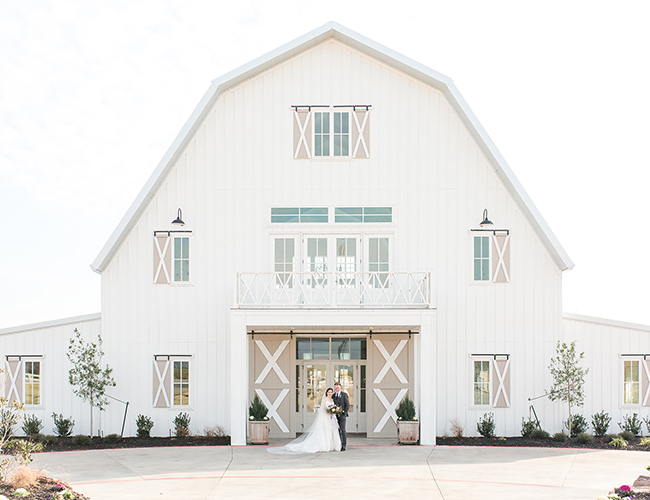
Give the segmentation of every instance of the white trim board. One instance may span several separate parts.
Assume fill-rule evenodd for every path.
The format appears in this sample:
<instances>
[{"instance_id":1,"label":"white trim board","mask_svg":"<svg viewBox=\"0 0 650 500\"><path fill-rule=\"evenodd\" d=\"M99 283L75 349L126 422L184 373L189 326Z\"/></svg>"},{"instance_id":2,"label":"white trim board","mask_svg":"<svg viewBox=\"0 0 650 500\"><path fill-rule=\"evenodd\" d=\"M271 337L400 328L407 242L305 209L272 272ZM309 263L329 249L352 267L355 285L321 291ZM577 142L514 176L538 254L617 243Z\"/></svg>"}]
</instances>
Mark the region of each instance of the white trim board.
<instances>
[{"instance_id":1,"label":"white trim board","mask_svg":"<svg viewBox=\"0 0 650 500\"><path fill-rule=\"evenodd\" d=\"M92 264L93 271L100 273L105 270L115 253L138 220L208 113L221 94L230 88L255 75L331 38L338 40L410 75L440 90L444 94L485 154L498 176L527 218L561 271L572 269L574 264L551 230L514 174L450 78L332 21L214 80L146 183Z\"/></svg>"},{"instance_id":2,"label":"white trim board","mask_svg":"<svg viewBox=\"0 0 650 500\"><path fill-rule=\"evenodd\" d=\"M30 324L7 328L0 329L0 335L23 332L32 330L41 329L71 324L92 321L101 319L101 313L95 313L87 315L72 317L44 322Z\"/></svg>"},{"instance_id":3,"label":"white trim board","mask_svg":"<svg viewBox=\"0 0 650 500\"><path fill-rule=\"evenodd\" d=\"M650 332L650 325L638 324L602 318L569 313L564 312L563 315L563 319L582 322L598 324L622 328L646 331Z\"/></svg>"}]
</instances>

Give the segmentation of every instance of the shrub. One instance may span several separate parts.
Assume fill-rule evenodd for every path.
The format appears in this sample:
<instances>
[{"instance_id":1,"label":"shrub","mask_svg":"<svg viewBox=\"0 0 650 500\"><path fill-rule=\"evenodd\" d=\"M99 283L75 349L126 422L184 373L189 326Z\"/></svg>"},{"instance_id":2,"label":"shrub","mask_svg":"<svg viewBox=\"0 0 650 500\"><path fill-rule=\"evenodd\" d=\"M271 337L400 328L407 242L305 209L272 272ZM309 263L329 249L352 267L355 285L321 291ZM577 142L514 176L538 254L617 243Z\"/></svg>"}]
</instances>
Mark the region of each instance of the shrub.
<instances>
[{"instance_id":1,"label":"shrub","mask_svg":"<svg viewBox=\"0 0 650 500\"><path fill-rule=\"evenodd\" d=\"M462 438L464 432L464 428L460 422L457 418L454 418L450 420L450 431L453 437Z\"/></svg>"},{"instance_id":2,"label":"shrub","mask_svg":"<svg viewBox=\"0 0 650 500\"><path fill-rule=\"evenodd\" d=\"M137 431L136 433L137 437L141 438L145 438L150 437L150 432L154 424L152 418L139 414L136 420Z\"/></svg>"},{"instance_id":3,"label":"shrub","mask_svg":"<svg viewBox=\"0 0 650 500\"><path fill-rule=\"evenodd\" d=\"M225 429L221 426L217 425L213 427L205 427L204 429L204 433L206 437L213 438L222 438L227 436Z\"/></svg>"},{"instance_id":4,"label":"shrub","mask_svg":"<svg viewBox=\"0 0 650 500\"><path fill-rule=\"evenodd\" d=\"M52 446L58 443L58 437L53 435L39 435L37 439L38 439L39 444L40 443L45 447Z\"/></svg>"},{"instance_id":5,"label":"shrub","mask_svg":"<svg viewBox=\"0 0 650 500\"><path fill-rule=\"evenodd\" d=\"M640 433L642 426L642 421L638 419L638 415L634 412L631 417L628 415L623 416L623 422L618 424L622 431L627 431L632 432L636 437Z\"/></svg>"},{"instance_id":6,"label":"shrub","mask_svg":"<svg viewBox=\"0 0 650 500\"><path fill-rule=\"evenodd\" d=\"M190 414L182 412L175 417L173 421L175 428L176 437L186 437L190 435L189 425L191 420Z\"/></svg>"},{"instance_id":7,"label":"shrub","mask_svg":"<svg viewBox=\"0 0 650 500\"><path fill-rule=\"evenodd\" d=\"M608 443L612 441L614 438L619 437L615 434L613 434L609 433L611 434L606 434L603 438L604 442Z\"/></svg>"},{"instance_id":8,"label":"shrub","mask_svg":"<svg viewBox=\"0 0 650 500\"><path fill-rule=\"evenodd\" d=\"M594 436L590 434L583 432L579 433L576 437L576 441L579 443L584 444L590 444L594 442Z\"/></svg>"},{"instance_id":9,"label":"shrub","mask_svg":"<svg viewBox=\"0 0 650 500\"><path fill-rule=\"evenodd\" d=\"M611 418L608 413L604 411L592 415L592 425L594 432L596 436L600 437L604 436L609 428ZM650 433L650 426L649 431Z\"/></svg>"},{"instance_id":10,"label":"shrub","mask_svg":"<svg viewBox=\"0 0 650 500\"><path fill-rule=\"evenodd\" d=\"M39 418L34 415L27 415L24 419L22 429L25 435L31 438L35 437L39 434L43 427L42 422Z\"/></svg>"},{"instance_id":11,"label":"shrub","mask_svg":"<svg viewBox=\"0 0 650 500\"><path fill-rule=\"evenodd\" d=\"M588 428L588 424L583 415L575 414L570 417L571 424L568 418L564 423L564 427L569 431L571 437L576 437L578 434L586 432Z\"/></svg>"},{"instance_id":12,"label":"shrub","mask_svg":"<svg viewBox=\"0 0 650 500\"><path fill-rule=\"evenodd\" d=\"M495 436L495 430L494 413L485 413L479 420L477 424L477 430L483 437L490 438Z\"/></svg>"},{"instance_id":13,"label":"shrub","mask_svg":"<svg viewBox=\"0 0 650 500\"><path fill-rule=\"evenodd\" d=\"M261 421L268 420L267 413L268 415L268 409L261 400L257 394L256 394L253 400L250 405L249 410L249 419L253 421Z\"/></svg>"},{"instance_id":14,"label":"shrub","mask_svg":"<svg viewBox=\"0 0 650 500\"><path fill-rule=\"evenodd\" d=\"M30 441L21 439L14 439L5 443L3 450L10 452L13 456L16 463L22 466L28 466L33 460L30 454L35 451L41 451L44 447L39 443L34 443Z\"/></svg>"},{"instance_id":15,"label":"shrub","mask_svg":"<svg viewBox=\"0 0 650 500\"><path fill-rule=\"evenodd\" d=\"M635 437L635 435L630 431L624 431L620 433L619 432L618 436L621 437L627 441L630 441L634 439Z\"/></svg>"},{"instance_id":16,"label":"shrub","mask_svg":"<svg viewBox=\"0 0 650 500\"><path fill-rule=\"evenodd\" d=\"M72 441L75 446L88 446L92 444L92 439L90 436L86 435L78 434L72 438Z\"/></svg>"},{"instance_id":17,"label":"shrub","mask_svg":"<svg viewBox=\"0 0 650 500\"><path fill-rule=\"evenodd\" d=\"M546 440L550 438L550 436L548 432L541 429L535 429L530 435L531 438L536 439L542 440Z\"/></svg>"},{"instance_id":18,"label":"shrub","mask_svg":"<svg viewBox=\"0 0 650 500\"><path fill-rule=\"evenodd\" d=\"M640 441L640 445L645 446L650 446L650 437L642 437Z\"/></svg>"},{"instance_id":19,"label":"shrub","mask_svg":"<svg viewBox=\"0 0 650 500\"><path fill-rule=\"evenodd\" d=\"M566 434L563 432L558 432L553 435L553 439L556 441L561 442L565 442L568 438L567 434Z\"/></svg>"},{"instance_id":20,"label":"shrub","mask_svg":"<svg viewBox=\"0 0 650 500\"><path fill-rule=\"evenodd\" d=\"M13 405L7 403L0 411L0 434L4 439L8 439L12 437L15 431L15 426L17 425L21 415L20 415L19 411L24 409L24 407L17 408L14 401Z\"/></svg>"},{"instance_id":21,"label":"shrub","mask_svg":"<svg viewBox=\"0 0 650 500\"><path fill-rule=\"evenodd\" d=\"M122 439L120 435L115 433L111 433L104 437L103 436L102 442L108 444L115 444L121 440Z\"/></svg>"},{"instance_id":22,"label":"shrub","mask_svg":"<svg viewBox=\"0 0 650 500\"><path fill-rule=\"evenodd\" d=\"M621 447L627 447L628 443L626 440L621 437L615 437L609 442L610 446L623 448Z\"/></svg>"},{"instance_id":23,"label":"shrub","mask_svg":"<svg viewBox=\"0 0 650 500\"><path fill-rule=\"evenodd\" d=\"M524 437L530 437L533 432L540 428L537 422L529 417L526 421L522 416L522 420L521 435Z\"/></svg>"},{"instance_id":24,"label":"shrub","mask_svg":"<svg viewBox=\"0 0 650 500\"><path fill-rule=\"evenodd\" d=\"M22 488L32 488L45 473L37 471L31 469L23 465L15 468L8 473L7 483L15 489Z\"/></svg>"},{"instance_id":25,"label":"shrub","mask_svg":"<svg viewBox=\"0 0 650 500\"><path fill-rule=\"evenodd\" d=\"M65 419L62 414L53 413L52 415L54 422L54 429L55 433L60 437L67 437L71 435L75 423L70 416L70 419Z\"/></svg>"},{"instance_id":26,"label":"shrub","mask_svg":"<svg viewBox=\"0 0 650 500\"><path fill-rule=\"evenodd\" d=\"M406 395L402 400L396 410L398 420L407 421L415 421L415 406L413 401Z\"/></svg>"}]
</instances>

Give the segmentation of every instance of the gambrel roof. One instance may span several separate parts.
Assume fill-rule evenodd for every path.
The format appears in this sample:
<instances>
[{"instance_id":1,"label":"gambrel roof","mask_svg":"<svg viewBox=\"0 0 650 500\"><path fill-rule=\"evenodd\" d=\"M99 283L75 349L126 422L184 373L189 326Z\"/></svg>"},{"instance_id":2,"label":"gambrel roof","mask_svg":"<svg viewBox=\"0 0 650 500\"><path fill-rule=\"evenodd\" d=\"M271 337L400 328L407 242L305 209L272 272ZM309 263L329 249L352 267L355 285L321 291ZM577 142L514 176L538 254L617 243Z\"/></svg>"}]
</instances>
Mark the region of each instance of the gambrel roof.
<instances>
[{"instance_id":1,"label":"gambrel roof","mask_svg":"<svg viewBox=\"0 0 650 500\"><path fill-rule=\"evenodd\" d=\"M330 38L336 39L440 90L457 113L490 162L496 173L527 218L559 268L563 270L572 269L574 264L553 233L486 132L461 95L451 79L415 61L346 28L335 22L330 22L284 45L213 81L207 91L135 200L90 267L100 274L106 267L149 203L193 136L212 106L223 92L249 78L294 56Z\"/></svg>"}]
</instances>

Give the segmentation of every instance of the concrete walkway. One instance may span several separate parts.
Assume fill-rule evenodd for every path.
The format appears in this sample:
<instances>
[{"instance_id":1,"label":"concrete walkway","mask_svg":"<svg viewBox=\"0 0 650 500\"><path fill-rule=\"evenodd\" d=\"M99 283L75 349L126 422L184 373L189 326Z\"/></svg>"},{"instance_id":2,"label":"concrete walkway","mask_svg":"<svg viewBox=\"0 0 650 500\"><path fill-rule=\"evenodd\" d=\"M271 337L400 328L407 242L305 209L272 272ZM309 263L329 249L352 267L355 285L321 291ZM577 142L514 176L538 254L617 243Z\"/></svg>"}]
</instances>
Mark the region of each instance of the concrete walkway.
<instances>
[{"instance_id":1,"label":"concrete walkway","mask_svg":"<svg viewBox=\"0 0 650 500\"><path fill-rule=\"evenodd\" d=\"M650 462L650 453L614 450L570 450L542 448L458 447L395 446L361 439L357 445L351 442L346 452L309 455L276 455L267 453L266 447L199 447L132 449L35 454L35 465L48 471L49 476L68 481L80 492L95 500L180 498L185 499L323 499L328 488L336 484L335 495L351 499L404 498L411 500L497 500L575 499L594 500L616 486L631 484Z\"/></svg>"}]
</instances>

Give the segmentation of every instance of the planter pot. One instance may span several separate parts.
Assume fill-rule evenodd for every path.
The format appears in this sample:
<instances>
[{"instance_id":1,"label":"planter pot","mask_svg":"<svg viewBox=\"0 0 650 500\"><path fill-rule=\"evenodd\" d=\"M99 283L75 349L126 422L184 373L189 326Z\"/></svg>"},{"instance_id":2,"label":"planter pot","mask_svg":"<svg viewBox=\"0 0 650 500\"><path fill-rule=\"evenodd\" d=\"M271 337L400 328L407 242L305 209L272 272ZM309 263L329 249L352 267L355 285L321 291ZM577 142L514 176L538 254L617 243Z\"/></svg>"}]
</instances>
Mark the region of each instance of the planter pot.
<instances>
[{"instance_id":1,"label":"planter pot","mask_svg":"<svg viewBox=\"0 0 650 500\"><path fill-rule=\"evenodd\" d=\"M397 421L398 440L399 444L417 444L419 441L419 421Z\"/></svg>"},{"instance_id":2,"label":"planter pot","mask_svg":"<svg viewBox=\"0 0 650 500\"><path fill-rule=\"evenodd\" d=\"M251 444L268 444L268 440L270 425L270 421L249 421L249 438Z\"/></svg>"}]
</instances>

